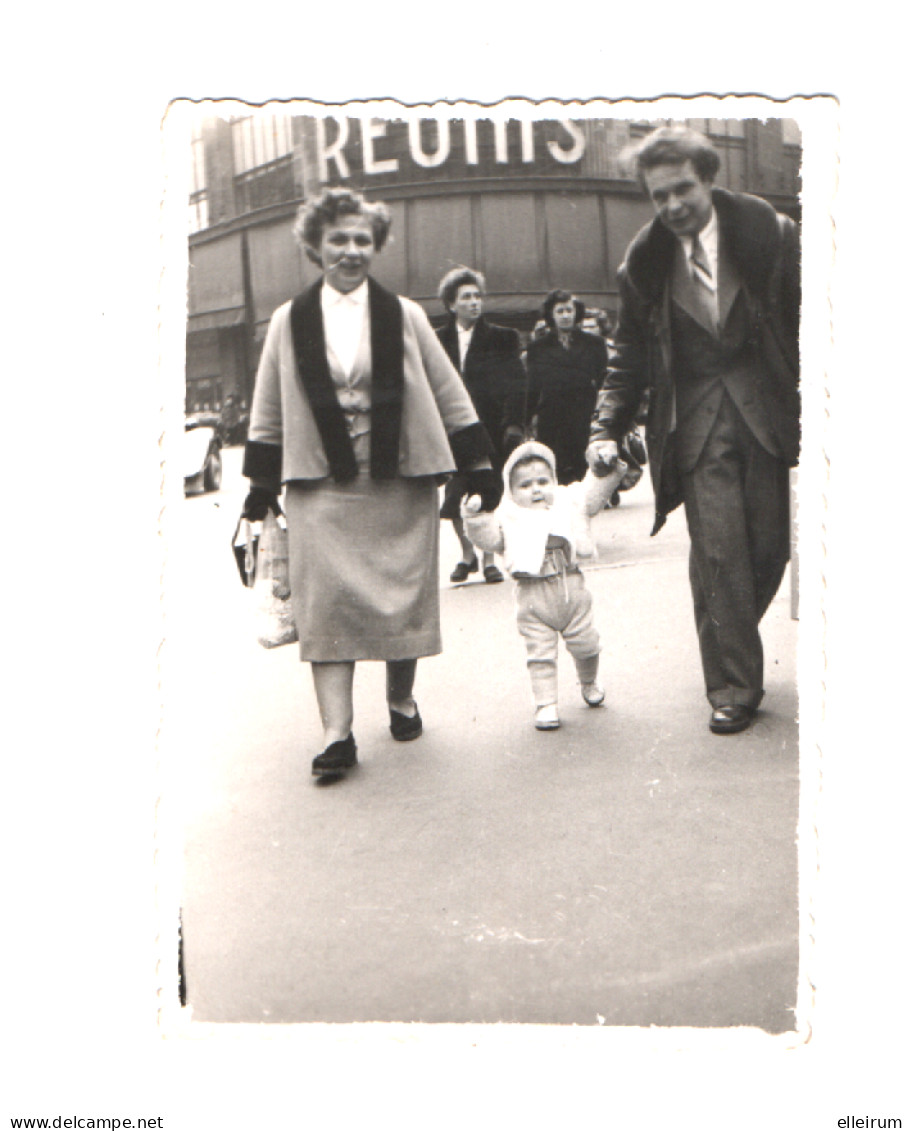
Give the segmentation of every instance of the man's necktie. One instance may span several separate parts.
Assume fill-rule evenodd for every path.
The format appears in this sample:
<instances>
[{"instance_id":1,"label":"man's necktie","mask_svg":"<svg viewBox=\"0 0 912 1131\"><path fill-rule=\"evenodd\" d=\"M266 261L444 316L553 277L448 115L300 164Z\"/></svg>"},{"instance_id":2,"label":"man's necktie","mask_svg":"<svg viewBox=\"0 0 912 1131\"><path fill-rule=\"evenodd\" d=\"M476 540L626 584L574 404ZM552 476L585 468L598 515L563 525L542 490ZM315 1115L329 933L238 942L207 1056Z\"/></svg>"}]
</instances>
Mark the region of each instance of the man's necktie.
<instances>
[{"instance_id":1,"label":"man's necktie","mask_svg":"<svg viewBox=\"0 0 912 1131\"><path fill-rule=\"evenodd\" d=\"M692 277L695 283L697 298L714 330L718 332L718 307L715 282L713 278L707 254L700 241L698 236L694 236L690 259Z\"/></svg>"},{"instance_id":2,"label":"man's necktie","mask_svg":"<svg viewBox=\"0 0 912 1131\"><path fill-rule=\"evenodd\" d=\"M716 288L707 254L700 241L699 236L694 236L691 254L692 275L695 280L714 293Z\"/></svg>"}]
</instances>

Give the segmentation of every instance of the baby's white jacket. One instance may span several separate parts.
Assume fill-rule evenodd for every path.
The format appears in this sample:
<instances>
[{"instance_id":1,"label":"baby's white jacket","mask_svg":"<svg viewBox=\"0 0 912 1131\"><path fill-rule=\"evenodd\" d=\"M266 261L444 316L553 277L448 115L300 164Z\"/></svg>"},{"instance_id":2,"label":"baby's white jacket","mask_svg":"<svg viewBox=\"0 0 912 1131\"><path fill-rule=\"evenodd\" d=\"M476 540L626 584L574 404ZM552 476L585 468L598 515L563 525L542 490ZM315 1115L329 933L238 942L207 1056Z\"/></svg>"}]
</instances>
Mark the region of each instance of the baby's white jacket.
<instances>
[{"instance_id":1,"label":"baby's white jacket","mask_svg":"<svg viewBox=\"0 0 912 1131\"><path fill-rule=\"evenodd\" d=\"M498 510L473 515L462 510L466 534L476 547L485 552L502 554L506 568L511 575L544 576L548 538L552 535L562 538L567 542L569 563L573 567L581 559L595 557L596 549L591 535L590 517L603 509L623 478L627 466L622 461L605 477L596 477L590 469L581 481L565 486L556 485L554 504L547 510L519 506L513 499L509 489L510 472L520 457L532 455L545 460L554 470L554 456L545 445L532 441L515 448L504 469L505 492Z\"/></svg>"}]
</instances>

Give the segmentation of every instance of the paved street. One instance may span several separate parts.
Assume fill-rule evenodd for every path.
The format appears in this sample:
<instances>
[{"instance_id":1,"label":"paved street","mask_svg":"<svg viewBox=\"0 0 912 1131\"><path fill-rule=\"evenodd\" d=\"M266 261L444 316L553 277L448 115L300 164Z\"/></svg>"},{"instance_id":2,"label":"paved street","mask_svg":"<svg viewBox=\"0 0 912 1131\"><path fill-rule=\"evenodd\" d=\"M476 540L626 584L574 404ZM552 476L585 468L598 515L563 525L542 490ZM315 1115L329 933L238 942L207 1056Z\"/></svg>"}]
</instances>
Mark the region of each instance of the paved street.
<instances>
[{"instance_id":1,"label":"paved street","mask_svg":"<svg viewBox=\"0 0 912 1131\"><path fill-rule=\"evenodd\" d=\"M309 774L320 729L308 670L292 647L266 652L253 641L247 594L233 572L229 543L246 485L239 475L241 449L228 449L221 492L180 501L171 520L165 665L166 756L178 764L184 840L183 920L186 993L194 1020L265 1022L332 1021L510 1022L684 1026L752 1025L778 1033L794 1027L798 942L796 842L798 779L795 667L797 624L790 616L788 575L764 623L767 696L753 729L736 737L709 733L687 579L687 536L680 510L658 538L650 539L651 493L646 481L594 522L601 560L587 571L602 639L606 708L593 710L581 703L569 657L561 653L560 731L535 732L522 644L512 622L512 584L451 586L446 579L459 553L449 525L442 530L441 576L444 654L420 663L416 693L426 725L420 741L398 745L389 735L381 664L358 665L355 690L360 767L343 782L321 787Z\"/></svg>"}]
</instances>

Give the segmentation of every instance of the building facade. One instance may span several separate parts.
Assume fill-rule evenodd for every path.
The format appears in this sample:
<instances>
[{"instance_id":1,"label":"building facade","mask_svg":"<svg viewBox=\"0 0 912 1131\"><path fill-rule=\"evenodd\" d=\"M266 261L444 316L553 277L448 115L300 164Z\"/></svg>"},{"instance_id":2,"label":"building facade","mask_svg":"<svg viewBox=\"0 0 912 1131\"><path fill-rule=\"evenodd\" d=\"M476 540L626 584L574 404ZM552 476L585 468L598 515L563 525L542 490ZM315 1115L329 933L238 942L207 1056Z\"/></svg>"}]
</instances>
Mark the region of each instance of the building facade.
<instances>
[{"instance_id":1,"label":"building facade","mask_svg":"<svg viewBox=\"0 0 912 1131\"><path fill-rule=\"evenodd\" d=\"M340 116L312 117L252 109L246 116L198 118L192 137L187 348L187 410L217 409L229 393L248 406L265 330L273 310L317 278L318 271L297 246L290 228L302 199L326 185L346 185L388 205L394 219L389 243L374 262L373 274L383 285L420 303L437 324L446 316L436 296L438 281L450 267L462 263L485 272L488 288L487 310L497 321L530 331L545 293L558 286L572 290L589 305L616 312L616 272L631 237L652 215L651 207L620 158L625 147L661 122L612 119L544 120L384 119ZM778 209L799 218L800 135L792 120L690 119L688 123L710 136L723 159L718 184L765 197Z\"/></svg>"}]
</instances>

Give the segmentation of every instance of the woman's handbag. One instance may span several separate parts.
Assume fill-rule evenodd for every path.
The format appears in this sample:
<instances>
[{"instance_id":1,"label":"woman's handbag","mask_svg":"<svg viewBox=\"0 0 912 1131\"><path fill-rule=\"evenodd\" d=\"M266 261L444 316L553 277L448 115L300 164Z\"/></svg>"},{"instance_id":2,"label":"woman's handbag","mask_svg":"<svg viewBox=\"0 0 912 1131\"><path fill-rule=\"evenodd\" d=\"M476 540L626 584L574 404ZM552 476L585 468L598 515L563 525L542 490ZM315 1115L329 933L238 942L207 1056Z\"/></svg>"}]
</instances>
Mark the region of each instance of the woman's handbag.
<instances>
[{"instance_id":1,"label":"woman's handbag","mask_svg":"<svg viewBox=\"0 0 912 1131\"><path fill-rule=\"evenodd\" d=\"M288 536L284 513L280 509L278 513L268 512L262 524L252 524L241 518L233 540L233 551L244 584L253 589L253 601L255 632L258 643L267 649L295 642L299 638L293 618L289 577ZM262 525L258 536L254 527Z\"/></svg>"},{"instance_id":2,"label":"woman's handbag","mask_svg":"<svg viewBox=\"0 0 912 1131\"><path fill-rule=\"evenodd\" d=\"M295 642L299 638L293 619L289 578L288 537L284 514L274 515L270 510L265 517L257 548L255 576L253 585L255 622L257 640L263 647L270 648Z\"/></svg>"}]
</instances>

